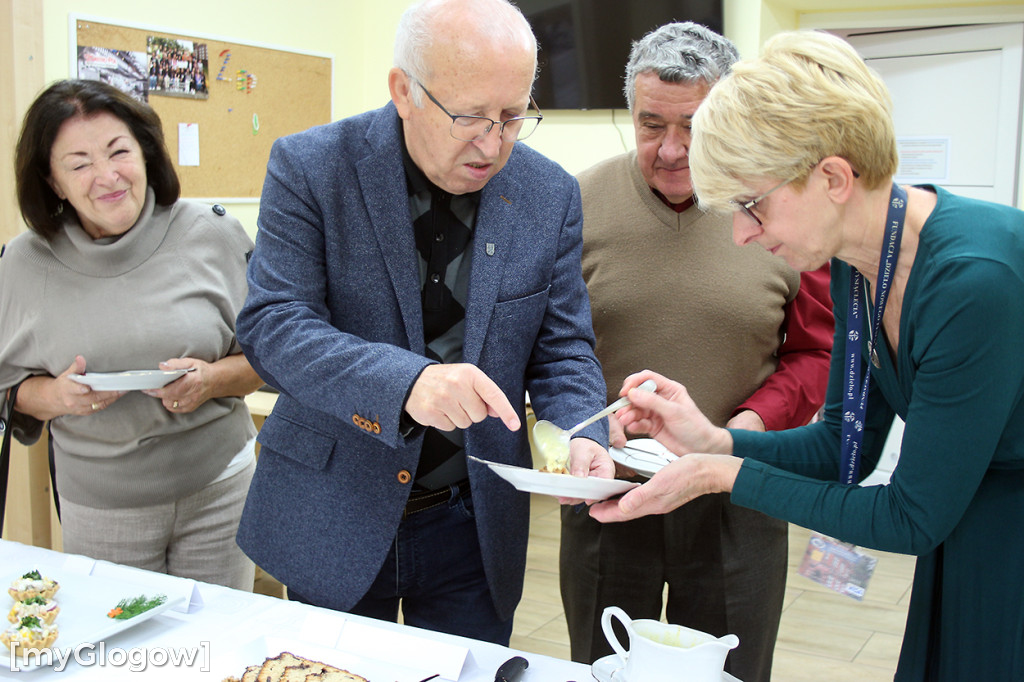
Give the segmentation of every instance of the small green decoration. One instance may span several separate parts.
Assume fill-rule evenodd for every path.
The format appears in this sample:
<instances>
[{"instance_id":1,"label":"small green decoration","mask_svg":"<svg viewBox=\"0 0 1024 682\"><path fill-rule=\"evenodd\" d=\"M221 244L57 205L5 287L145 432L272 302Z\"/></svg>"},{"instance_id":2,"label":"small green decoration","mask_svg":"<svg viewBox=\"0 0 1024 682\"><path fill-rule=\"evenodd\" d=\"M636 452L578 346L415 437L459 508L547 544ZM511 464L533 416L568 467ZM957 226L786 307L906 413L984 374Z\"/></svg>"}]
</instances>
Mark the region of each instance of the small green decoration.
<instances>
[{"instance_id":1,"label":"small green decoration","mask_svg":"<svg viewBox=\"0 0 1024 682\"><path fill-rule=\"evenodd\" d=\"M129 619L163 604L167 599L166 595L158 595L154 597L148 597L145 595L140 595L130 599L122 599L115 608L111 609L108 613L108 617L116 619Z\"/></svg>"}]
</instances>

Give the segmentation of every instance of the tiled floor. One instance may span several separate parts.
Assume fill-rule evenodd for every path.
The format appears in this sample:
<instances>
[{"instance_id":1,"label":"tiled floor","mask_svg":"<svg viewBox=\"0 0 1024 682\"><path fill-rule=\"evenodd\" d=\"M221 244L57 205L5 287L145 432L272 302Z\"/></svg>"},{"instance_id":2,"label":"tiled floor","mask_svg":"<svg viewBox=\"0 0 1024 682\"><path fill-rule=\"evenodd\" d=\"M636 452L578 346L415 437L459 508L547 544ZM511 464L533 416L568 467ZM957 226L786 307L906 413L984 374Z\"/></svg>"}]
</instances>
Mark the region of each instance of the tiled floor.
<instances>
[{"instance_id":1,"label":"tiled floor","mask_svg":"<svg viewBox=\"0 0 1024 682\"><path fill-rule=\"evenodd\" d=\"M773 668L773 679L777 682L880 682L892 679L901 642L909 597L914 561L913 557L871 551L879 560L864 600L860 602L837 594L796 573L810 534L805 529L790 526L790 570L782 619ZM560 532L559 509L555 498L533 495L531 510L531 531L528 552L524 597L516 613L511 646L515 649L569 659L568 636L560 599L558 573L558 549ZM257 580L257 591L280 596L280 585L265 577Z\"/></svg>"},{"instance_id":2,"label":"tiled floor","mask_svg":"<svg viewBox=\"0 0 1024 682\"><path fill-rule=\"evenodd\" d=\"M793 526L790 533L790 571L783 614L773 667L773 679L779 682L879 682L893 678L904 626L914 563L913 557L871 551L879 560L864 600L860 602L837 594L796 573L810 534L804 529ZM559 508L554 498L534 495L524 597L517 611L511 645L517 649L565 658L569 657L568 637L560 600L558 580Z\"/></svg>"}]
</instances>

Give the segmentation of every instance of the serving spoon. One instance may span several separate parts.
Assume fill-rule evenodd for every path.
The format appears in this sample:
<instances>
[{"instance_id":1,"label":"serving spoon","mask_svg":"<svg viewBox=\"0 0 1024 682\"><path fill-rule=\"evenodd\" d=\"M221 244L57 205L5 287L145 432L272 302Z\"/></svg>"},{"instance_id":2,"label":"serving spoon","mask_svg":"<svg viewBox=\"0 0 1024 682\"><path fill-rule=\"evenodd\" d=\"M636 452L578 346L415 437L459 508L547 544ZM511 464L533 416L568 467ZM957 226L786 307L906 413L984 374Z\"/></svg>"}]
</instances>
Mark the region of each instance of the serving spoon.
<instances>
[{"instance_id":1,"label":"serving spoon","mask_svg":"<svg viewBox=\"0 0 1024 682\"><path fill-rule=\"evenodd\" d=\"M630 404L629 398L624 396L597 413L567 430L561 428L547 420L540 420L535 424L532 432L535 444L545 459L548 471L556 471L567 466L569 458L569 443L572 436L581 430L602 418ZM648 380L640 384L637 388L645 391L654 392L656 388L655 380Z\"/></svg>"}]
</instances>

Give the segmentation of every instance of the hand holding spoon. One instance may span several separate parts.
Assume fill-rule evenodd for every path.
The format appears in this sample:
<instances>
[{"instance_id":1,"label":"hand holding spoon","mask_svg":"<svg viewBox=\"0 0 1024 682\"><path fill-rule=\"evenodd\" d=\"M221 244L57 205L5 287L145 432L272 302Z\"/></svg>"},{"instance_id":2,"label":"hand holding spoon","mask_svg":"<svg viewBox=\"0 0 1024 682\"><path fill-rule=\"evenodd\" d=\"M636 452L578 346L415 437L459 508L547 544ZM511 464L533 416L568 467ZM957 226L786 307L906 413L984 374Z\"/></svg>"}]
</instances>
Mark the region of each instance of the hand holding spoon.
<instances>
[{"instance_id":1,"label":"hand holding spoon","mask_svg":"<svg viewBox=\"0 0 1024 682\"><path fill-rule=\"evenodd\" d=\"M569 443L572 435L600 419L630 404L629 398L624 396L597 413L568 430L564 430L547 420L541 420L536 423L533 429L534 442L546 460L546 468L550 471L557 471L567 466L569 458ZM654 380L646 380L637 389L653 392L657 388Z\"/></svg>"}]
</instances>

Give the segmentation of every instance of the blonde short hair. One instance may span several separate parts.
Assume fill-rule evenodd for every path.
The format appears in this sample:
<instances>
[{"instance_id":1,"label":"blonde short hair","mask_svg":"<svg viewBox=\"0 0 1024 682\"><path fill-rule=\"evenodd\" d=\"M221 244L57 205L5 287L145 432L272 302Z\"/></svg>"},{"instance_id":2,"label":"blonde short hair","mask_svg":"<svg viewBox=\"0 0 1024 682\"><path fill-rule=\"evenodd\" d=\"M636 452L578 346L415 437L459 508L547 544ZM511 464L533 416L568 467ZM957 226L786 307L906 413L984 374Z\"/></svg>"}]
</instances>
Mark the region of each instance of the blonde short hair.
<instances>
[{"instance_id":1,"label":"blonde short hair","mask_svg":"<svg viewBox=\"0 0 1024 682\"><path fill-rule=\"evenodd\" d=\"M816 164L825 157L838 156L847 160L870 190L890 181L898 166L891 98L881 78L865 64L850 45L834 35L812 31L797 31L778 34L766 43L761 57L736 63L731 72L713 88L694 116L690 164L695 191L705 209L729 212L735 209L730 201L749 194L749 182L772 179L780 181L791 180L799 190Z\"/></svg>"}]
</instances>

